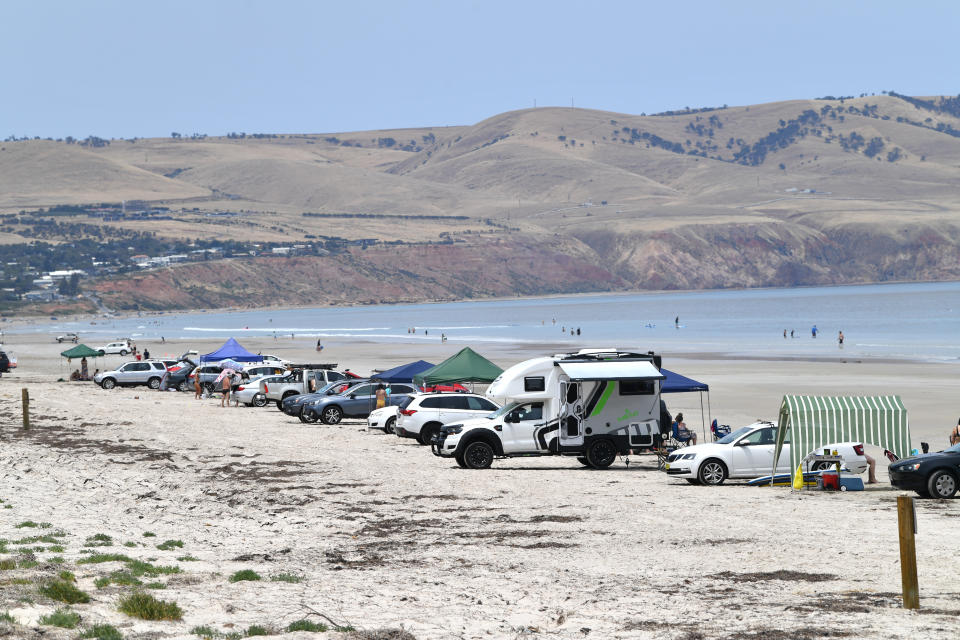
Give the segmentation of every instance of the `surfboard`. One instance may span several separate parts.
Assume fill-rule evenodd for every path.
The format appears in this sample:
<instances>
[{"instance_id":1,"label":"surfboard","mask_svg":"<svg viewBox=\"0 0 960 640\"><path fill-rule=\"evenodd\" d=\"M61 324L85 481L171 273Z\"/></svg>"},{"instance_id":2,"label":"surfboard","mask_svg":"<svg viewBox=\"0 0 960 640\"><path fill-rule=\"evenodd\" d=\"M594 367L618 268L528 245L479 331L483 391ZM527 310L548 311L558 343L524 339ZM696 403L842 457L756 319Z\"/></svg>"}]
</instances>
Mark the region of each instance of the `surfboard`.
<instances>
[{"instance_id":1,"label":"surfboard","mask_svg":"<svg viewBox=\"0 0 960 640\"><path fill-rule=\"evenodd\" d=\"M792 475L787 473L773 475L773 486L792 486ZM817 478L822 472L818 471L803 473L805 486L815 486ZM769 486L771 483L771 476L769 475L748 481L748 486Z\"/></svg>"}]
</instances>

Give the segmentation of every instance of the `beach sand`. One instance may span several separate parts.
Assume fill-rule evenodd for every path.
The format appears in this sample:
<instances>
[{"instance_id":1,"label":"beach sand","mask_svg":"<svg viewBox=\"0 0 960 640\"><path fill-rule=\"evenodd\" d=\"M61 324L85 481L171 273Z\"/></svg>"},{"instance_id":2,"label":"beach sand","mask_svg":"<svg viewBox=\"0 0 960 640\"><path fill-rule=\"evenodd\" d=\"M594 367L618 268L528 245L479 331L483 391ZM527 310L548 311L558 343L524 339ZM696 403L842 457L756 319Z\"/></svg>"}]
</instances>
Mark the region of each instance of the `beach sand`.
<instances>
[{"instance_id":1,"label":"beach sand","mask_svg":"<svg viewBox=\"0 0 960 640\"><path fill-rule=\"evenodd\" d=\"M0 622L0 636L35 638L38 619L59 606L37 591L37 585L67 568L92 601L74 606L86 625L109 622L129 638L188 638L198 625L229 635L259 624L278 633L301 618L363 630L404 629L416 638L898 638L955 638L960 631L955 543L960 501L917 500L917 555L922 609L902 610L895 490L888 484L882 460L878 484L863 492L829 493L748 487L738 481L715 487L692 486L659 473L651 456L634 456L606 471L587 470L570 458L500 459L487 471L466 471L411 441L367 429L361 420L335 426L305 425L273 408L220 408L218 400L142 387L104 391L90 383L55 382L79 365L62 363L48 336L6 336L20 367L0 379L0 538L7 540L0 578L0 613L7 610L22 626ZM958 365L897 362L736 361L709 354L680 358L665 354L664 366L709 384L711 416L734 426L776 417L783 394L900 394L909 411L914 442L943 448L956 417ZM421 358L438 362L464 345L327 342L322 357L312 350L312 340L241 340L249 348L296 360L335 362L360 374ZM180 573L139 579L165 585L147 592L182 607L183 621L142 621L118 612L117 602L133 588L112 584L98 589L93 582L125 567L126 562L78 563L92 552L116 554L180 568ZM517 350L504 345L478 350L501 366L559 350L557 345L529 345ZM700 428L700 393L665 396L672 412L683 411L690 426ZM223 341L145 344L155 357L195 348L210 351ZM21 431L20 388L30 392L32 430ZM291 638L351 637L332 631L285 634ZM248 568L263 577L258 581L229 581L234 573ZM108 534L111 546L84 547L94 534ZM52 542L15 542L56 532L66 534ZM45 627L45 638L77 636ZM160 551L158 543L182 540L183 546Z\"/></svg>"}]
</instances>

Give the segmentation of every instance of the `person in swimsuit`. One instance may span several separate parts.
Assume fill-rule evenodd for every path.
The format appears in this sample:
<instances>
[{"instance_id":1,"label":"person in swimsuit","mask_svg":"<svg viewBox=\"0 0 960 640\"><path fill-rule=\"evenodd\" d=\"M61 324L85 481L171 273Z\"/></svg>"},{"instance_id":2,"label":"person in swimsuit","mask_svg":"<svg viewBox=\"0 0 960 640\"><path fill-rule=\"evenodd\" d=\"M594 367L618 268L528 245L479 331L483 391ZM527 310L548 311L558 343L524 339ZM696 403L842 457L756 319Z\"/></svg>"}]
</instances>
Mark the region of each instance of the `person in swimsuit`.
<instances>
[{"instance_id":1,"label":"person in swimsuit","mask_svg":"<svg viewBox=\"0 0 960 640\"><path fill-rule=\"evenodd\" d=\"M950 444L952 445L960 443L960 419L958 419L958 424L953 429L949 437Z\"/></svg>"}]
</instances>

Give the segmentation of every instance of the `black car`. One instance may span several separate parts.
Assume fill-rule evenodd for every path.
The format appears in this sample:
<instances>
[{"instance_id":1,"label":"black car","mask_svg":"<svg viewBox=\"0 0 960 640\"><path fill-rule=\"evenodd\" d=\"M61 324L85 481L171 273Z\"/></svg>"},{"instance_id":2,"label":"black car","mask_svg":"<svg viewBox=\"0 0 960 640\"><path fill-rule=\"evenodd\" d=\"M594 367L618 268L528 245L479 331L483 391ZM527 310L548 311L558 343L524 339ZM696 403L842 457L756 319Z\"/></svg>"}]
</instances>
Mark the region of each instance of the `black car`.
<instances>
[{"instance_id":1,"label":"black car","mask_svg":"<svg viewBox=\"0 0 960 640\"><path fill-rule=\"evenodd\" d=\"M316 414L312 414L305 417L301 409L305 403L310 402L326 395L336 395L351 387L363 382L368 382L368 379L360 378L354 379L338 380L329 383L316 392L312 393L292 395L284 399L281 404L281 410L288 415L298 417L302 422L309 423L315 423L320 417Z\"/></svg>"},{"instance_id":2,"label":"black car","mask_svg":"<svg viewBox=\"0 0 960 640\"><path fill-rule=\"evenodd\" d=\"M960 486L960 444L956 444L942 451L909 458L892 463L888 470L891 484L899 489L912 490L924 497L947 498L953 497Z\"/></svg>"}]
</instances>

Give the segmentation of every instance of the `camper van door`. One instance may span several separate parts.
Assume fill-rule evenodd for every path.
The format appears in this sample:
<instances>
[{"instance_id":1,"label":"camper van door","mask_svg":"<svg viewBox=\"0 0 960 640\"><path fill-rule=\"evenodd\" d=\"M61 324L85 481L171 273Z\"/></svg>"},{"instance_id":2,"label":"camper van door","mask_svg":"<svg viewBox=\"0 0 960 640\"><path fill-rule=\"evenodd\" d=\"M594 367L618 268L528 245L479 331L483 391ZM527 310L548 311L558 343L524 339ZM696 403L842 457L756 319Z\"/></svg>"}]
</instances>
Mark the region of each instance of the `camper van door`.
<instances>
[{"instance_id":1,"label":"camper van door","mask_svg":"<svg viewBox=\"0 0 960 640\"><path fill-rule=\"evenodd\" d=\"M559 442L561 447L580 446L584 443L584 437L582 425L583 411L583 401L581 395L582 384L578 382L561 381L560 386L559 434Z\"/></svg>"}]
</instances>

